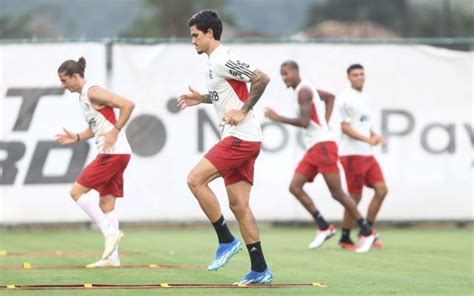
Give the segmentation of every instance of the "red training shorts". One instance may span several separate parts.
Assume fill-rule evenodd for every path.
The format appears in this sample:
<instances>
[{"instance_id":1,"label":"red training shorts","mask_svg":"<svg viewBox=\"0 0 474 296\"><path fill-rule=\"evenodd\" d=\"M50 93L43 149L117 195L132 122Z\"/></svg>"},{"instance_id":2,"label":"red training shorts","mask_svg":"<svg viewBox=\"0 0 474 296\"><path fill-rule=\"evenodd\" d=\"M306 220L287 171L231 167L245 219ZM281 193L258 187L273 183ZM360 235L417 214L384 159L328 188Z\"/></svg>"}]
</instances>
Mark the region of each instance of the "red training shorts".
<instances>
[{"instance_id":1,"label":"red training shorts","mask_svg":"<svg viewBox=\"0 0 474 296\"><path fill-rule=\"evenodd\" d=\"M85 167L77 179L76 182L85 187L99 191L100 196L111 195L118 197L123 197L123 185L124 187L123 173L129 162L131 155L129 154L99 154L90 164Z\"/></svg>"},{"instance_id":2,"label":"red training shorts","mask_svg":"<svg viewBox=\"0 0 474 296\"><path fill-rule=\"evenodd\" d=\"M338 148L336 143L331 141L321 142L316 144L307 151L305 155L296 168L295 173L303 175L308 178L308 182L312 182L318 173L339 173L339 169L337 165L338 157Z\"/></svg>"},{"instance_id":3,"label":"red training shorts","mask_svg":"<svg viewBox=\"0 0 474 296\"><path fill-rule=\"evenodd\" d=\"M377 161L373 156L352 155L350 156L344 156L340 158L343 167L345 172L346 180L349 193L361 193L364 185L371 187L374 183L384 182L384 178L380 167Z\"/></svg>"},{"instance_id":4,"label":"red training shorts","mask_svg":"<svg viewBox=\"0 0 474 296\"><path fill-rule=\"evenodd\" d=\"M254 167L255 161L260 152L261 142L256 142L244 141L232 136L229 136L220 141L209 150L205 156L217 169L220 174L224 179L225 186L227 186L242 181L246 181L253 185L254 171Z\"/></svg>"}]
</instances>

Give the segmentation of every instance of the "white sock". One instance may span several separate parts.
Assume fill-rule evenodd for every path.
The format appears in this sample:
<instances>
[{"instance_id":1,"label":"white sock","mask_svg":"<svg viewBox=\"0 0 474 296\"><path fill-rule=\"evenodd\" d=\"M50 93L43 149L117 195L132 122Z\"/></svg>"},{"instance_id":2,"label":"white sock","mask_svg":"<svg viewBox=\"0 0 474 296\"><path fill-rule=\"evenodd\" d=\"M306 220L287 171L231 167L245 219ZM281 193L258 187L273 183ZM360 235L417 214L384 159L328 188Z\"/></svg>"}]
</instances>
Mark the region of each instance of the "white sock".
<instances>
[{"instance_id":1,"label":"white sock","mask_svg":"<svg viewBox=\"0 0 474 296\"><path fill-rule=\"evenodd\" d=\"M102 233L105 237L108 237L116 234L117 230L113 227L102 210L101 210L97 201L91 196L83 195L76 201L77 205L81 207L92 220L100 229Z\"/></svg>"},{"instance_id":2,"label":"white sock","mask_svg":"<svg viewBox=\"0 0 474 296\"><path fill-rule=\"evenodd\" d=\"M105 215L111 226L117 231L119 230L119 223L117 214L115 210L112 210L112 211L105 213ZM110 260L113 261L117 261L119 260L118 245L114 250L109 257Z\"/></svg>"}]
</instances>

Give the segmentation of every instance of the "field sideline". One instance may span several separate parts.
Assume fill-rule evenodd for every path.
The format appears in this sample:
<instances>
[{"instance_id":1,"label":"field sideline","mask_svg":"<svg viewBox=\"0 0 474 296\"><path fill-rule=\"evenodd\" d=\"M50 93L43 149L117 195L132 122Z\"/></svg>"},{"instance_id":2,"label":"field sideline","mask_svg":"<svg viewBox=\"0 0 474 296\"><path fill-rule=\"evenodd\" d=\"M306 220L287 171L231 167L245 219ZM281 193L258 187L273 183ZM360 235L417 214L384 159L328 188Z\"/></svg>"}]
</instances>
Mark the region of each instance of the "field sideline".
<instances>
[{"instance_id":1,"label":"field sideline","mask_svg":"<svg viewBox=\"0 0 474 296\"><path fill-rule=\"evenodd\" d=\"M341 250L337 246L338 235L320 249L311 251L305 248L314 235L312 228L267 227L261 229L264 252L267 260L274 274L274 284L309 284L316 282L325 284L328 288L306 287L261 289L236 288L232 289L182 289L174 288L155 290L95 290L91 289L69 290L24 291L0 290L0 295L207 295L211 294L230 295L378 295L384 294L409 295L471 295L474 290L473 259L473 229L421 229L417 228L401 229L388 228L379 230L386 246L384 250L375 250L367 254L358 254ZM215 252L216 240L214 231L210 228L190 228L124 229L125 237L120 246L122 264L130 268L108 269L87 269L79 267L97 260L102 250L103 241L99 231L81 230L40 230L36 231L16 230L4 230L0 232L0 250L7 250L10 255L0 257L0 285L67 284L136 284L185 283L228 284L238 280L249 270L248 254L246 248L233 259L227 267L217 272L207 272L206 267ZM31 263L31 269L21 269L23 262ZM52 266L70 266L66 268L46 268ZM158 264L157 268L150 268L148 264Z\"/></svg>"}]
</instances>

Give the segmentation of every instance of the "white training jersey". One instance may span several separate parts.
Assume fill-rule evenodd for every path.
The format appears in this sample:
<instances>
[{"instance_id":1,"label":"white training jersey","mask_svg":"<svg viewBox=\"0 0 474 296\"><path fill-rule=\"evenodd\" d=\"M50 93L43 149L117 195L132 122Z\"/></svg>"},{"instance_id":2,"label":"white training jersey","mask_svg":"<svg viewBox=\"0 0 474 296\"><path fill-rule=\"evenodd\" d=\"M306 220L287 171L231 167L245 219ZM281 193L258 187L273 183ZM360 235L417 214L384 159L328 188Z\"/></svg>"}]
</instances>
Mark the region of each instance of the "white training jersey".
<instances>
[{"instance_id":1,"label":"white training jersey","mask_svg":"<svg viewBox=\"0 0 474 296\"><path fill-rule=\"evenodd\" d=\"M350 87L342 92L337 98L340 102L340 113L342 122L348 123L359 133L370 138L372 125L371 120L371 107L369 97L363 92L358 91ZM368 143L353 138L342 132L340 144L340 156L351 155L373 155L373 147Z\"/></svg>"},{"instance_id":2,"label":"white training jersey","mask_svg":"<svg viewBox=\"0 0 474 296\"><path fill-rule=\"evenodd\" d=\"M102 135L113 129L116 122L116 118L113 107L105 106L98 110L93 107L88 95L89 90L94 87L98 87L98 85L90 82L86 82L81 91L79 98L80 105L85 119L95 136L95 142L100 155L103 153L104 136ZM116 142L114 146L108 154L131 154L131 149L124 132L120 131Z\"/></svg>"},{"instance_id":3,"label":"white training jersey","mask_svg":"<svg viewBox=\"0 0 474 296\"><path fill-rule=\"evenodd\" d=\"M253 109L249 111L244 119L237 125L233 126L228 124L224 124L223 120L224 114L234 109L240 110L248 98L249 94L246 83L250 82L252 74L255 69L247 63L233 55L224 46L220 45L209 55L208 67L205 73L206 84L208 89L210 98L217 114L221 131L221 139L225 138L229 136L233 136L242 140L258 142L262 141L262 134L259 120L255 117Z\"/></svg>"},{"instance_id":4,"label":"white training jersey","mask_svg":"<svg viewBox=\"0 0 474 296\"><path fill-rule=\"evenodd\" d=\"M306 149L308 150L318 143L322 142L333 141L335 142L335 136L333 132L329 130L327 122L325 118L325 109L324 102L320 98L315 88L312 84L307 81L302 80L295 89L296 99L298 98L300 92L303 88L310 90L312 94L313 100L311 108L311 113L310 122L307 128L304 128L303 137Z\"/></svg>"}]
</instances>

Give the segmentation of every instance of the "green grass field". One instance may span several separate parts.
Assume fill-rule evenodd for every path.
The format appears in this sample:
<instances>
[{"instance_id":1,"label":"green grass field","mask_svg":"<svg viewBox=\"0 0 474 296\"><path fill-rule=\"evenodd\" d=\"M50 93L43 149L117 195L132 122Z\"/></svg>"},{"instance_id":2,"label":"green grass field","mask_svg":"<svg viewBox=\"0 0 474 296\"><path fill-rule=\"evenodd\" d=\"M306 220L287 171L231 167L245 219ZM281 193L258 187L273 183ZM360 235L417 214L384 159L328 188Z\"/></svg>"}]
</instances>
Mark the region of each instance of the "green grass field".
<instances>
[{"instance_id":1,"label":"green grass field","mask_svg":"<svg viewBox=\"0 0 474 296\"><path fill-rule=\"evenodd\" d=\"M226 295L406 295L473 295L473 229L379 229L386 248L365 254L358 254L338 249L336 236L320 249L311 251L305 248L313 236L313 230L309 228L292 228L270 227L261 229L264 252L274 275L274 284L320 282L326 284L328 288L304 287L295 288L253 289L240 288L230 289L203 289L115 290L56 290L38 291L0 290L1 295L207 295L211 294ZM97 256L74 256L75 253L64 256L35 256L9 255L0 257L0 284L30 285L35 284L82 284L86 283L123 284L195 283L228 284L240 279L250 268L246 249L238 254L225 268L215 272L208 272L205 267L212 257L216 246L216 239L213 231L210 227L191 229L124 229L125 236L120 246L121 252L132 252L121 258L123 264L158 264L197 265L202 267L197 269L131 268L85 269L34 269L39 266L52 265L83 265L95 261L101 255L103 240L98 231L81 230L29 231L20 230L0 232L0 249L11 252L52 251L61 250L67 252L95 252ZM4 269L8 266L21 266L23 262L30 262L33 269Z\"/></svg>"}]
</instances>

